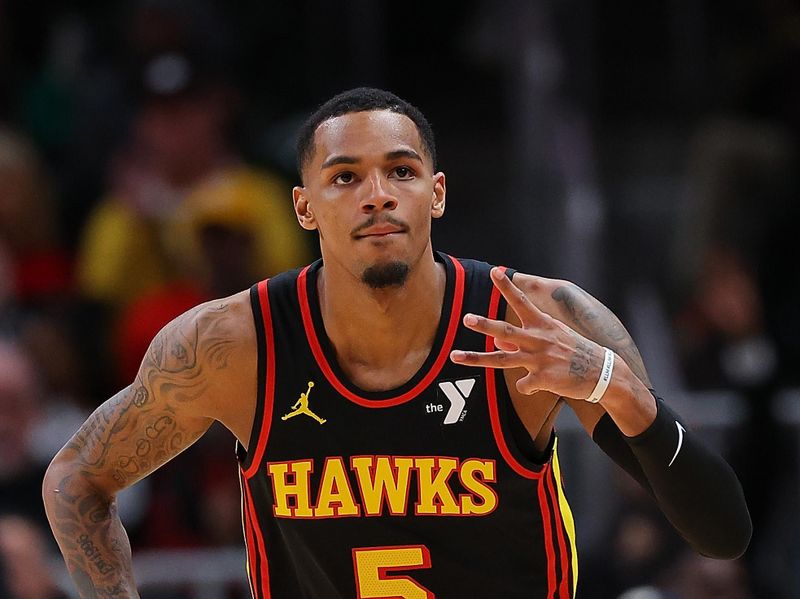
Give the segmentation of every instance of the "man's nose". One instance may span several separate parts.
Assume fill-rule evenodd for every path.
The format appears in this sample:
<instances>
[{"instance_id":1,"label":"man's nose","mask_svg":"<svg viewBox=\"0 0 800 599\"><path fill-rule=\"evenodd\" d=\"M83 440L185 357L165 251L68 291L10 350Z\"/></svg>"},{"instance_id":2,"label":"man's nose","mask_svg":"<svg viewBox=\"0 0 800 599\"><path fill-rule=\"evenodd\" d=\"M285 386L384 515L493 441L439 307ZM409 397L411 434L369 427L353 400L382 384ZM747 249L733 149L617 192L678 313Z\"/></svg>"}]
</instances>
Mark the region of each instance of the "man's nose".
<instances>
[{"instance_id":1,"label":"man's nose","mask_svg":"<svg viewBox=\"0 0 800 599\"><path fill-rule=\"evenodd\" d=\"M361 201L361 210L368 213L380 210L394 210L397 206L397 199L387 188L387 182L380 176L376 175L370 177L367 185L365 189L365 194Z\"/></svg>"}]
</instances>

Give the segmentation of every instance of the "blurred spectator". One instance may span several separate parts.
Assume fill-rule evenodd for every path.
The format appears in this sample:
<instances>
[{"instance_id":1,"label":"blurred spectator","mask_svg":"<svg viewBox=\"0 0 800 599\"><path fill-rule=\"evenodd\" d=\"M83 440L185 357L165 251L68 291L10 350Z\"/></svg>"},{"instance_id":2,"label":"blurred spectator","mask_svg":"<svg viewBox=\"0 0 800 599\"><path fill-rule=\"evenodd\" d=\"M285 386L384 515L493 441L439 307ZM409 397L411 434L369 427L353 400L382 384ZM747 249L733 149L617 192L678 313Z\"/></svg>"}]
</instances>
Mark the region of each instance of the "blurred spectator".
<instances>
[{"instance_id":1,"label":"blurred spectator","mask_svg":"<svg viewBox=\"0 0 800 599\"><path fill-rule=\"evenodd\" d=\"M741 561L723 561L706 558L686 550L674 564L659 576L660 584L635 587L627 590L617 597L620 599L752 599L754 596L749 587L746 572Z\"/></svg>"},{"instance_id":2,"label":"blurred spectator","mask_svg":"<svg viewBox=\"0 0 800 599\"><path fill-rule=\"evenodd\" d=\"M10 259L11 278L14 295L19 303L29 305L53 299L68 292L71 286L71 259L59 243L52 195L47 178L35 149L27 139L0 124L0 244L4 245Z\"/></svg>"},{"instance_id":3,"label":"blurred spectator","mask_svg":"<svg viewBox=\"0 0 800 599\"><path fill-rule=\"evenodd\" d=\"M676 232L674 273L683 302L675 317L678 344L688 386L697 389L729 389L738 392L747 404L747 421L734 437L730 459L742 481L753 519L754 535L746 558L753 564L776 551L777 536L769 530L785 524L773 521L775 500L795 485L798 460L796 445L786 428L774 419L774 398L779 385L796 378L796 365L786 356L795 341L786 342L792 331L800 331L800 318L796 310L800 287L800 271L777 264L777 255L786 250L787 235L800 223L797 219L797 141L778 122L757 121L744 117L737 119L712 119L698 129L692 144L688 172L689 201L682 225ZM753 583L760 596L781 596L773 575L756 575ZM766 439L780 460L764 459L760 451ZM782 307L782 318L776 319L776 308Z\"/></svg>"},{"instance_id":4,"label":"blurred spectator","mask_svg":"<svg viewBox=\"0 0 800 599\"><path fill-rule=\"evenodd\" d=\"M672 595L664 592L653 586L643 586L630 589L618 596L618 599L680 599Z\"/></svg>"},{"instance_id":5,"label":"blurred spectator","mask_svg":"<svg viewBox=\"0 0 800 599\"><path fill-rule=\"evenodd\" d=\"M15 285L13 273L12 261L9 253L6 249L4 244L0 240L0 338L5 337L10 337L15 329L17 321L14 300Z\"/></svg>"},{"instance_id":6,"label":"blurred spectator","mask_svg":"<svg viewBox=\"0 0 800 599\"><path fill-rule=\"evenodd\" d=\"M579 595L588 599L744 599L753 598L743 560L723 561L705 558L688 549L658 510L647 493L626 475L617 470L616 486L624 500L615 516L609 520L609 529L595 549L584 556L580 576Z\"/></svg>"},{"instance_id":7,"label":"blurred spectator","mask_svg":"<svg viewBox=\"0 0 800 599\"><path fill-rule=\"evenodd\" d=\"M212 74L202 72L202 67L187 54L168 53L154 57L143 72L144 100L134 123L131 143L117 157L113 168L111 192L92 213L84 234L78 272L81 289L84 296L122 306L144 293L176 280L200 276L196 269L203 264L196 245L187 234L185 202L188 194L197 186L206 182L220 190L237 188L258 215L255 244L259 253L254 279L302 264L311 256L299 229L294 222L288 184L243 165L231 144L228 136L234 101L233 93ZM220 198L221 203L230 204L230 199Z\"/></svg>"},{"instance_id":8,"label":"blurred spectator","mask_svg":"<svg viewBox=\"0 0 800 599\"><path fill-rule=\"evenodd\" d=\"M776 343L767 328L766 310L758 273L760 255L770 242L769 233L774 224L785 220L795 194L793 171L796 158L795 141L776 125L739 119L712 119L698 129L690 146L687 201L674 237L673 278L680 308L677 314L680 350L688 385L693 388L751 388L779 377Z\"/></svg>"},{"instance_id":9,"label":"blurred spectator","mask_svg":"<svg viewBox=\"0 0 800 599\"><path fill-rule=\"evenodd\" d=\"M680 599L753 599L754 596L750 589L747 573L741 560L735 560L727 561L710 559L685 550L681 557L669 572L664 585L668 592L668 596Z\"/></svg>"},{"instance_id":10,"label":"blurred spectator","mask_svg":"<svg viewBox=\"0 0 800 599\"><path fill-rule=\"evenodd\" d=\"M241 166L219 172L205 180L191 191L183 205L179 216L182 222L187 224L185 244L190 250L186 253L198 260L191 270L198 272L207 289L215 296L227 295L243 289L264 276L302 264L310 255L302 237L302 231L294 220L289 185L283 181L246 167Z\"/></svg>"},{"instance_id":11,"label":"blurred spectator","mask_svg":"<svg viewBox=\"0 0 800 599\"><path fill-rule=\"evenodd\" d=\"M25 518L14 516L0 517L0 594L5 599L66 599L66 595L57 588L51 574L51 569L48 557L48 547L41 529Z\"/></svg>"},{"instance_id":12,"label":"blurred spectator","mask_svg":"<svg viewBox=\"0 0 800 599\"><path fill-rule=\"evenodd\" d=\"M693 388L750 388L770 380L776 375L777 359L774 343L766 333L763 302L756 277L738 251L721 246L709 248L702 266L701 275L689 303L677 317L677 329L680 334L681 357L687 382Z\"/></svg>"},{"instance_id":13,"label":"blurred spectator","mask_svg":"<svg viewBox=\"0 0 800 599\"><path fill-rule=\"evenodd\" d=\"M187 281L176 281L140 295L121 310L115 325L110 332L111 336L110 342L113 349L114 365L114 380L118 386L130 384L134 379L148 347L156 333L168 322L196 305L209 298L197 284Z\"/></svg>"},{"instance_id":14,"label":"blurred spectator","mask_svg":"<svg viewBox=\"0 0 800 599\"><path fill-rule=\"evenodd\" d=\"M46 467L55 453L69 438L87 415L63 397L48 397L34 360L19 346L0 339L0 514L8 513L24 515L47 527L41 497L41 482Z\"/></svg>"},{"instance_id":15,"label":"blurred spectator","mask_svg":"<svg viewBox=\"0 0 800 599\"><path fill-rule=\"evenodd\" d=\"M114 388L130 383L150 340L164 324L199 302L242 290L259 279L306 262L312 257L305 237L293 217L289 184L267 172L244 164L230 141L230 128L237 105L236 94L220 74L189 52L168 52L154 56L141 73L142 102L134 122L132 139L113 161L110 192L95 209L84 231L78 266L78 281L83 298L93 302L98 316L106 309L109 337L98 339L96 345L109 349L114 361L106 366L113 371Z\"/></svg>"},{"instance_id":16,"label":"blurred spectator","mask_svg":"<svg viewBox=\"0 0 800 599\"><path fill-rule=\"evenodd\" d=\"M189 279L180 279L162 285L135 298L121 310L114 334L114 350L118 360L120 383L125 384L133 378L151 339L165 323L197 304L213 297L222 297L241 291L270 273L276 257L287 265L291 259L292 251L281 257L282 249L295 247L296 227L295 222L286 222L281 206L265 201L267 197L278 197L287 191L277 188L277 182L249 168L236 168L209 177L190 191L177 210L172 228L173 243L184 247L184 271L195 275Z\"/></svg>"},{"instance_id":17,"label":"blurred spectator","mask_svg":"<svg viewBox=\"0 0 800 599\"><path fill-rule=\"evenodd\" d=\"M77 399L85 397L87 389L80 352L75 342L76 307L73 302L73 259L60 240L57 223L56 201L48 174L36 150L26 137L0 124L0 270L3 274L0 292L0 334L18 340L32 354L42 387L47 393Z\"/></svg>"},{"instance_id":18,"label":"blurred spectator","mask_svg":"<svg viewBox=\"0 0 800 599\"><path fill-rule=\"evenodd\" d=\"M289 184L269 172L245 165L230 140L229 131L238 99L228 85L195 55L184 52L159 53L144 66L141 82L143 90L141 107L133 122L132 138L113 161L110 192L91 215L83 237L78 269L79 283L83 297L111 310L108 345L113 351L115 380L118 387L131 382L151 339L165 323L200 302L240 291L262 278L309 261L312 254L293 215ZM241 539L236 478L231 455L219 452L220 446L230 441L228 432L220 429L149 479L151 498L141 527L131 530L139 547L182 547L237 542Z\"/></svg>"},{"instance_id":19,"label":"blurred spectator","mask_svg":"<svg viewBox=\"0 0 800 599\"><path fill-rule=\"evenodd\" d=\"M651 496L621 469L613 467L615 495L620 498L612 518L608 519L598 543L580 556L582 561L579 576L578 595L591 599L616 599L623 591L636 587L660 584L661 578L677 557L684 546L683 542L656 506Z\"/></svg>"},{"instance_id":20,"label":"blurred spectator","mask_svg":"<svg viewBox=\"0 0 800 599\"><path fill-rule=\"evenodd\" d=\"M21 350L7 342L0 342L0 513L14 513L33 518L36 522L47 525L41 500L41 483L46 465L35 460L31 444L31 433L42 415L42 400L40 390L36 383L36 376L31 362Z\"/></svg>"}]
</instances>

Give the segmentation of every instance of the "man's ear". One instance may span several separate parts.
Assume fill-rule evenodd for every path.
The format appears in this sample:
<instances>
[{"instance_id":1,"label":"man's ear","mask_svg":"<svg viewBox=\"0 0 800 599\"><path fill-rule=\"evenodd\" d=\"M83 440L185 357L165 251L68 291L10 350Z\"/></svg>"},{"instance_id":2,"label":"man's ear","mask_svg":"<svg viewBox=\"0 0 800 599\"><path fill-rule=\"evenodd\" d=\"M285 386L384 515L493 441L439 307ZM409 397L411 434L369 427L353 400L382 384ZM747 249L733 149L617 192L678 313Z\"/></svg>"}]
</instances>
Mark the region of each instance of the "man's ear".
<instances>
[{"instance_id":1,"label":"man's ear","mask_svg":"<svg viewBox=\"0 0 800 599\"><path fill-rule=\"evenodd\" d=\"M434 180L434 186L432 196L431 214L433 218L439 218L443 216L445 210L446 196L446 180L444 172L438 172L433 176Z\"/></svg>"},{"instance_id":2,"label":"man's ear","mask_svg":"<svg viewBox=\"0 0 800 599\"><path fill-rule=\"evenodd\" d=\"M317 229L317 225L314 216L307 200L306 191L304 187L295 186L292 191L295 214L301 227L307 230L313 230Z\"/></svg>"}]
</instances>

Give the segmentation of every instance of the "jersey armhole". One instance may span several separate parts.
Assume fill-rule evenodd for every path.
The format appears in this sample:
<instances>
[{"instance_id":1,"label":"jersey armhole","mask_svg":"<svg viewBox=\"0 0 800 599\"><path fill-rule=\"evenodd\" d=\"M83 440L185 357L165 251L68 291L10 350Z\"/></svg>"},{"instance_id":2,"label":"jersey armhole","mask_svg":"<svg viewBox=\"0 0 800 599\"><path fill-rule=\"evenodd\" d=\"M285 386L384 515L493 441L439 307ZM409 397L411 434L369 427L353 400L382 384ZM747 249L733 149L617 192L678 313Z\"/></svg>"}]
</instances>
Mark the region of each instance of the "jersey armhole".
<instances>
[{"instance_id":1,"label":"jersey armhole","mask_svg":"<svg viewBox=\"0 0 800 599\"><path fill-rule=\"evenodd\" d=\"M256 333L257 353L256 408L254 415L248 447L245 449L240 443L236 442L236 454L240 462L244 477L251 478L263 454L266 444L272 417L272 387L274 387L274 345L267 282L266 280L253 285L250 290L250 299Z\"/></svg>"},{"instance_id":2,"label":"jersey armhole","mask_svg":"<svg viewBox=\"0 0 800 599\"><path fill-rule=\"evenodd\" d=\"M542 452L536 449L534 441L511 403L510 397L508 397L505 410L501 414L505 413L506 417L502 418L504 427L507 423L507 429L521 455L533 465L542 466L548 463L552 458L556 435L555 428L551 433L546 447ZM501 297L498 313L505 317L508 307L507 302ZM511 268L506 268L505 273L512 280L517 271Z\"/></svg>"},{"instance_id":3,"label":"jersey armhole","mask_svg":"<svg viewBox=\"0 0 800 599\"><path fill-rule=\"evenodd\" d=\"M501 421L505 425L510 434L509 436L515 445L522 457L532 464L543 465L551 461L556 435L555 428L551 431L549 439L544 450L537 450L533 439L513 407L510 401L505 410L501 410ZM505 413L505 418L502 417Z\"/></svg>"},{"instance_id":4,"label":"jersey armhole","mask_svg":"<svg viewBox=\"0 0 800 599\"><path fill-rule=\"evenodd\" d=\"M531 441L529 451L525 451L526 446L520 444L519 439L530 438L514 409L508 392L502 370L486 369L487 395L493 434L499 450L508 465L520 476L531 479L538 479L551 458L552 443L548 445L548 449L542 454L536 452ZM495 319L505 315L507 304L498 289L492 284L489 306L487 314L488 318ZM492 351L495 347L487 336L486 351ZM501 267L504 273L511 278L515 271ZM522 429L524 437L520 436L519 430L515 430L514 419L516 419L516 426Z\"/></svg>"}]
</instances>

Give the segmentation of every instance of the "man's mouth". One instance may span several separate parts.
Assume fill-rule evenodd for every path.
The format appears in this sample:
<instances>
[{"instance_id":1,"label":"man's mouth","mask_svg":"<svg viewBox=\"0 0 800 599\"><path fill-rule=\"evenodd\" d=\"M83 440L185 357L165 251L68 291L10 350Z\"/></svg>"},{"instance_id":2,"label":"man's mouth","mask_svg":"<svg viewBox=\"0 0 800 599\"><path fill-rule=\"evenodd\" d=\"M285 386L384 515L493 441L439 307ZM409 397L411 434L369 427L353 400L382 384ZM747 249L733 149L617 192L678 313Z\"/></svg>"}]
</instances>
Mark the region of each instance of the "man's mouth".
<instances>
[{"instance_id":1,"label":"man's mouth","mask_svg":"<svg viewBox=\"0 0 800 599\"><path fill-rule=\"evenodd\" d=\"M391 224L383 224L367 228L354 235L358 239L370 237L387 237L400 234L405 233L405 229Z\"/></svg>"}]
</instances>

